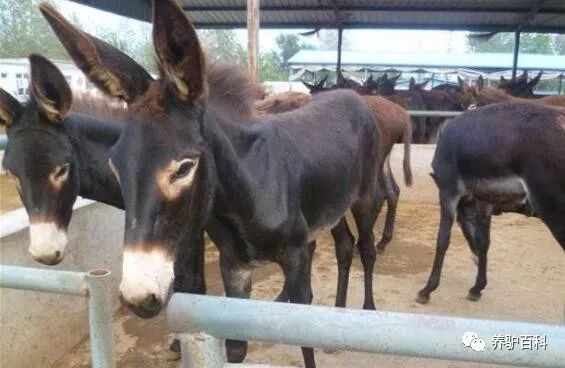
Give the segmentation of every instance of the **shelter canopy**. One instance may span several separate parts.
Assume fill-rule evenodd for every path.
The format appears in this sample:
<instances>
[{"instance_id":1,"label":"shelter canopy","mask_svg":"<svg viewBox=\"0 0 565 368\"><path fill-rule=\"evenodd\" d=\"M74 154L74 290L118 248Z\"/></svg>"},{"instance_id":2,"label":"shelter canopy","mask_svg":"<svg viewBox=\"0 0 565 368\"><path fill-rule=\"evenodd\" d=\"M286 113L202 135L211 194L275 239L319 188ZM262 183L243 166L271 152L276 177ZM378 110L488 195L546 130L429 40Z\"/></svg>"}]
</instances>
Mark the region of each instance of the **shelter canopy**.
<instances>
[{"instance_id":1,"label":"shelter canopy","mask_svg":"<svg viewBox=\"0 0 565 368\"><path fill-rule=\"evenodd\" d=\"M261 28L337 28L336 19L340 19L344 28L430 29L484 31L502 31L513 32L519 29L524 32L565 33L565 1L558 0L368 0L261 0ZM198 28L246 28L246 0L181 0L182 5ZM73 0L80 3L122 15L146 21L150 20L151 0Z\"/></svg>"}]
</instances>

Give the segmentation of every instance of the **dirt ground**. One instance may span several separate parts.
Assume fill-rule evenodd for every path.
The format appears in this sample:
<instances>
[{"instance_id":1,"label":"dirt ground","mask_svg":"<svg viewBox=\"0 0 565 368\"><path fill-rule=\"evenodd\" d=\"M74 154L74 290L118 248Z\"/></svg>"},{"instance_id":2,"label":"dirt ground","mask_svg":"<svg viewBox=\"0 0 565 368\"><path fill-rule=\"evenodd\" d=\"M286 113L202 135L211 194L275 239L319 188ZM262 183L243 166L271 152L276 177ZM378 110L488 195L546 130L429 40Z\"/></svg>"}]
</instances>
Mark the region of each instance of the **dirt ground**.
<instances>
[{"instance_id":1,"label":"dirt ground","mask_svg":"<svg viewBox=\"0 0 565 368\"><path fill-rule=\"evenodd\" d=\"M0 214L16 209L21 207L21 202L15 186L11 178L7 175L0 175Z\"/></svg>"},{"instance_id":2,"label":"dirt ground","mask_svg":"<svg viewBox=\"0 0 565 368\"><path fill-rule=\"evenodd\" d=\"M454 230L452 244L445 261L442 283L427 306L413 302L417 292L425 284L433 257L433 247L438 221L438 209L436 205L415 203L400 203L397 231L394 240L384 254L378 256L375 274L375 293L377 308L381 310L554 323L563 323L565 295L565 278L562 271L565 267L565 258L562 250L543 225L537 220L514 215L507 215L496 218L493 224L491 251L489 255L489 283L480 302L471 302L465 299L469 287L473 285L476 269L460 231ZM115 328L118 367L129 368L170 368L178 366L178 362L168 361L167 347L171 337L166 334L163 316L152 320L141 320L124 311L119 311ZM332 353L316 350L316 356L319 367L366 367L441 368L490 367L485 364L464 363L340 351ZM335 296L336 263L330 234L322 234L314 261L313 278L314 304L333 305ZM267 344L251 343L246 362L279 365L302 366L300 351L297 347ZM270 300L276 296L282 284L281 272L274 266L264 266L254 274L253 298ZM351 274L348 304L349 308L361 308L363 294L362 268L359 259L355 259ZM71 353L61 359L53 368L89 368L88 344L86 340ZM219 277L216 250L210 249L207 255L207 277L210 293L219 295L223 292ZM375 229L380 229L383 224L380 220Z\"/></svg>"}]
</instances>

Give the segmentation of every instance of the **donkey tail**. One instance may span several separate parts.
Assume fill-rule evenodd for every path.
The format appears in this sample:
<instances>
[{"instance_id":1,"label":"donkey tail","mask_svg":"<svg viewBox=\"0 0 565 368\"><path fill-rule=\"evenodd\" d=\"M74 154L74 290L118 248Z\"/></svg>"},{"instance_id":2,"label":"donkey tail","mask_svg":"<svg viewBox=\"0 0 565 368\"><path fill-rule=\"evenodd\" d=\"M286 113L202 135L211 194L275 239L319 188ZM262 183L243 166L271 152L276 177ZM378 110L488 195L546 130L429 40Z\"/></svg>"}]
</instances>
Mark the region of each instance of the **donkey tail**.
<instances>
[{"instance_id":1,"label":"donkey tail","mask_svg":"<svg viewBox=\"0 0 565 368\"><path fill-rule=\"evenodd\" d=\"M404 153L403 168L405 184L410 187L413 183L413 178L411 168L411 158L410 160L412 137L412 123L410 119L405 122L403 131Z\"/></svg>"}]
</instances>

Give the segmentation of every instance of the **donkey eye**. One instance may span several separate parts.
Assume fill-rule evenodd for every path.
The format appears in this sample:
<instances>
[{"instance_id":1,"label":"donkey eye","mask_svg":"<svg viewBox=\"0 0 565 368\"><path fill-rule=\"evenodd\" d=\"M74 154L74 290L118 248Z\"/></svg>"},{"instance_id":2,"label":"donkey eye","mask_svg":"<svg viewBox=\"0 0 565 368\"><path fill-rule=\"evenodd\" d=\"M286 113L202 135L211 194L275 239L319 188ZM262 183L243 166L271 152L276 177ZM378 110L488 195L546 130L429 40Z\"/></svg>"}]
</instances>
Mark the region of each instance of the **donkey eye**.
<instances>
[{"instance_id":1,"label":"donkey eye","mask_svg":"<svg viewBox=\"0 0 565 368\"><path fill-rule=\"evenodd\" d=\"M185 176L189 173L191 169L194 165L194 161L186 161L181 164L177 170L173 175L173 180L179 179Z\"/></svg>"},{"instance_id":2,"label":"donkey eye","mask_svg":"<svg viewBox=\"0 0 565 368\"><path fill-rule=\"evenodd\" d=\"M64 165L60 166L55 174L55 178L58 179L59 179L67 175L69 171L70 165L69 163L65 163Z\"/></svg>"}]
</instances>

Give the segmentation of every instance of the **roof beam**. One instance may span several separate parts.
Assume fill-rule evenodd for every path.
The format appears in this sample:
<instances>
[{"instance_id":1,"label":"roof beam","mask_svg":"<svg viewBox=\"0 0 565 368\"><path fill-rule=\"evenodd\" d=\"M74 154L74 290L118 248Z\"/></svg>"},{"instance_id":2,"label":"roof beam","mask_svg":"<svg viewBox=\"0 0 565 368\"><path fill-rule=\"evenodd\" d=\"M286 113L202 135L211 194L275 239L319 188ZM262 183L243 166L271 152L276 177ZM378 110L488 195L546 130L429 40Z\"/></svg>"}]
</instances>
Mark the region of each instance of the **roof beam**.
<instances>
[{"instance_id":1,"label":"roof beam","mask_svg":"<svg viewBox=\"0 0 565 368\"><path fill-rule=\"evenodd\" d=\"M533 8L499 8L477 7L439 7L435 8L427 7L405 7L383 6L369 6L365 5L361 6L352 5L339 8L343 11L363 11L386 12L429 12L478 13L495 13L518 14L528 14ZM295 6L261 6L261 12L268 11L302 12L303 11L334 11L334 6L311 6L297 5ZM246 6L198 6L184 5L183 10L190 12L246 12ZM559 14L563 14L563 9L556 8L540 9L535 13L552 15Z\"/></svg>"},{"instance_id":2,"label":"roof beam","mask_svg":"<svg viewBox=\"0 0 565 368\"><path fill-rule=\"evenodd\" d=\"M343 23L343 29L389 29L412 30L443 30L466 31L499 32L511 32L515 25L511 24L455 24L451 25L430 23L430 24L413 23L409 24L365 22L346 22ZM262 20L261 28L280 29L336 29L336 26L329 26L329 22L321 22L317 23L307 22L286 23L282 22L270 22ZM239 21L226 23L220 22L198 22L194 22L195 28L212 29L247 28L246 21ZM528 32L545 33L565 33L565 27L559 26L546 26L540 25L528 27Z\"/></svg>"}]
</instances>

